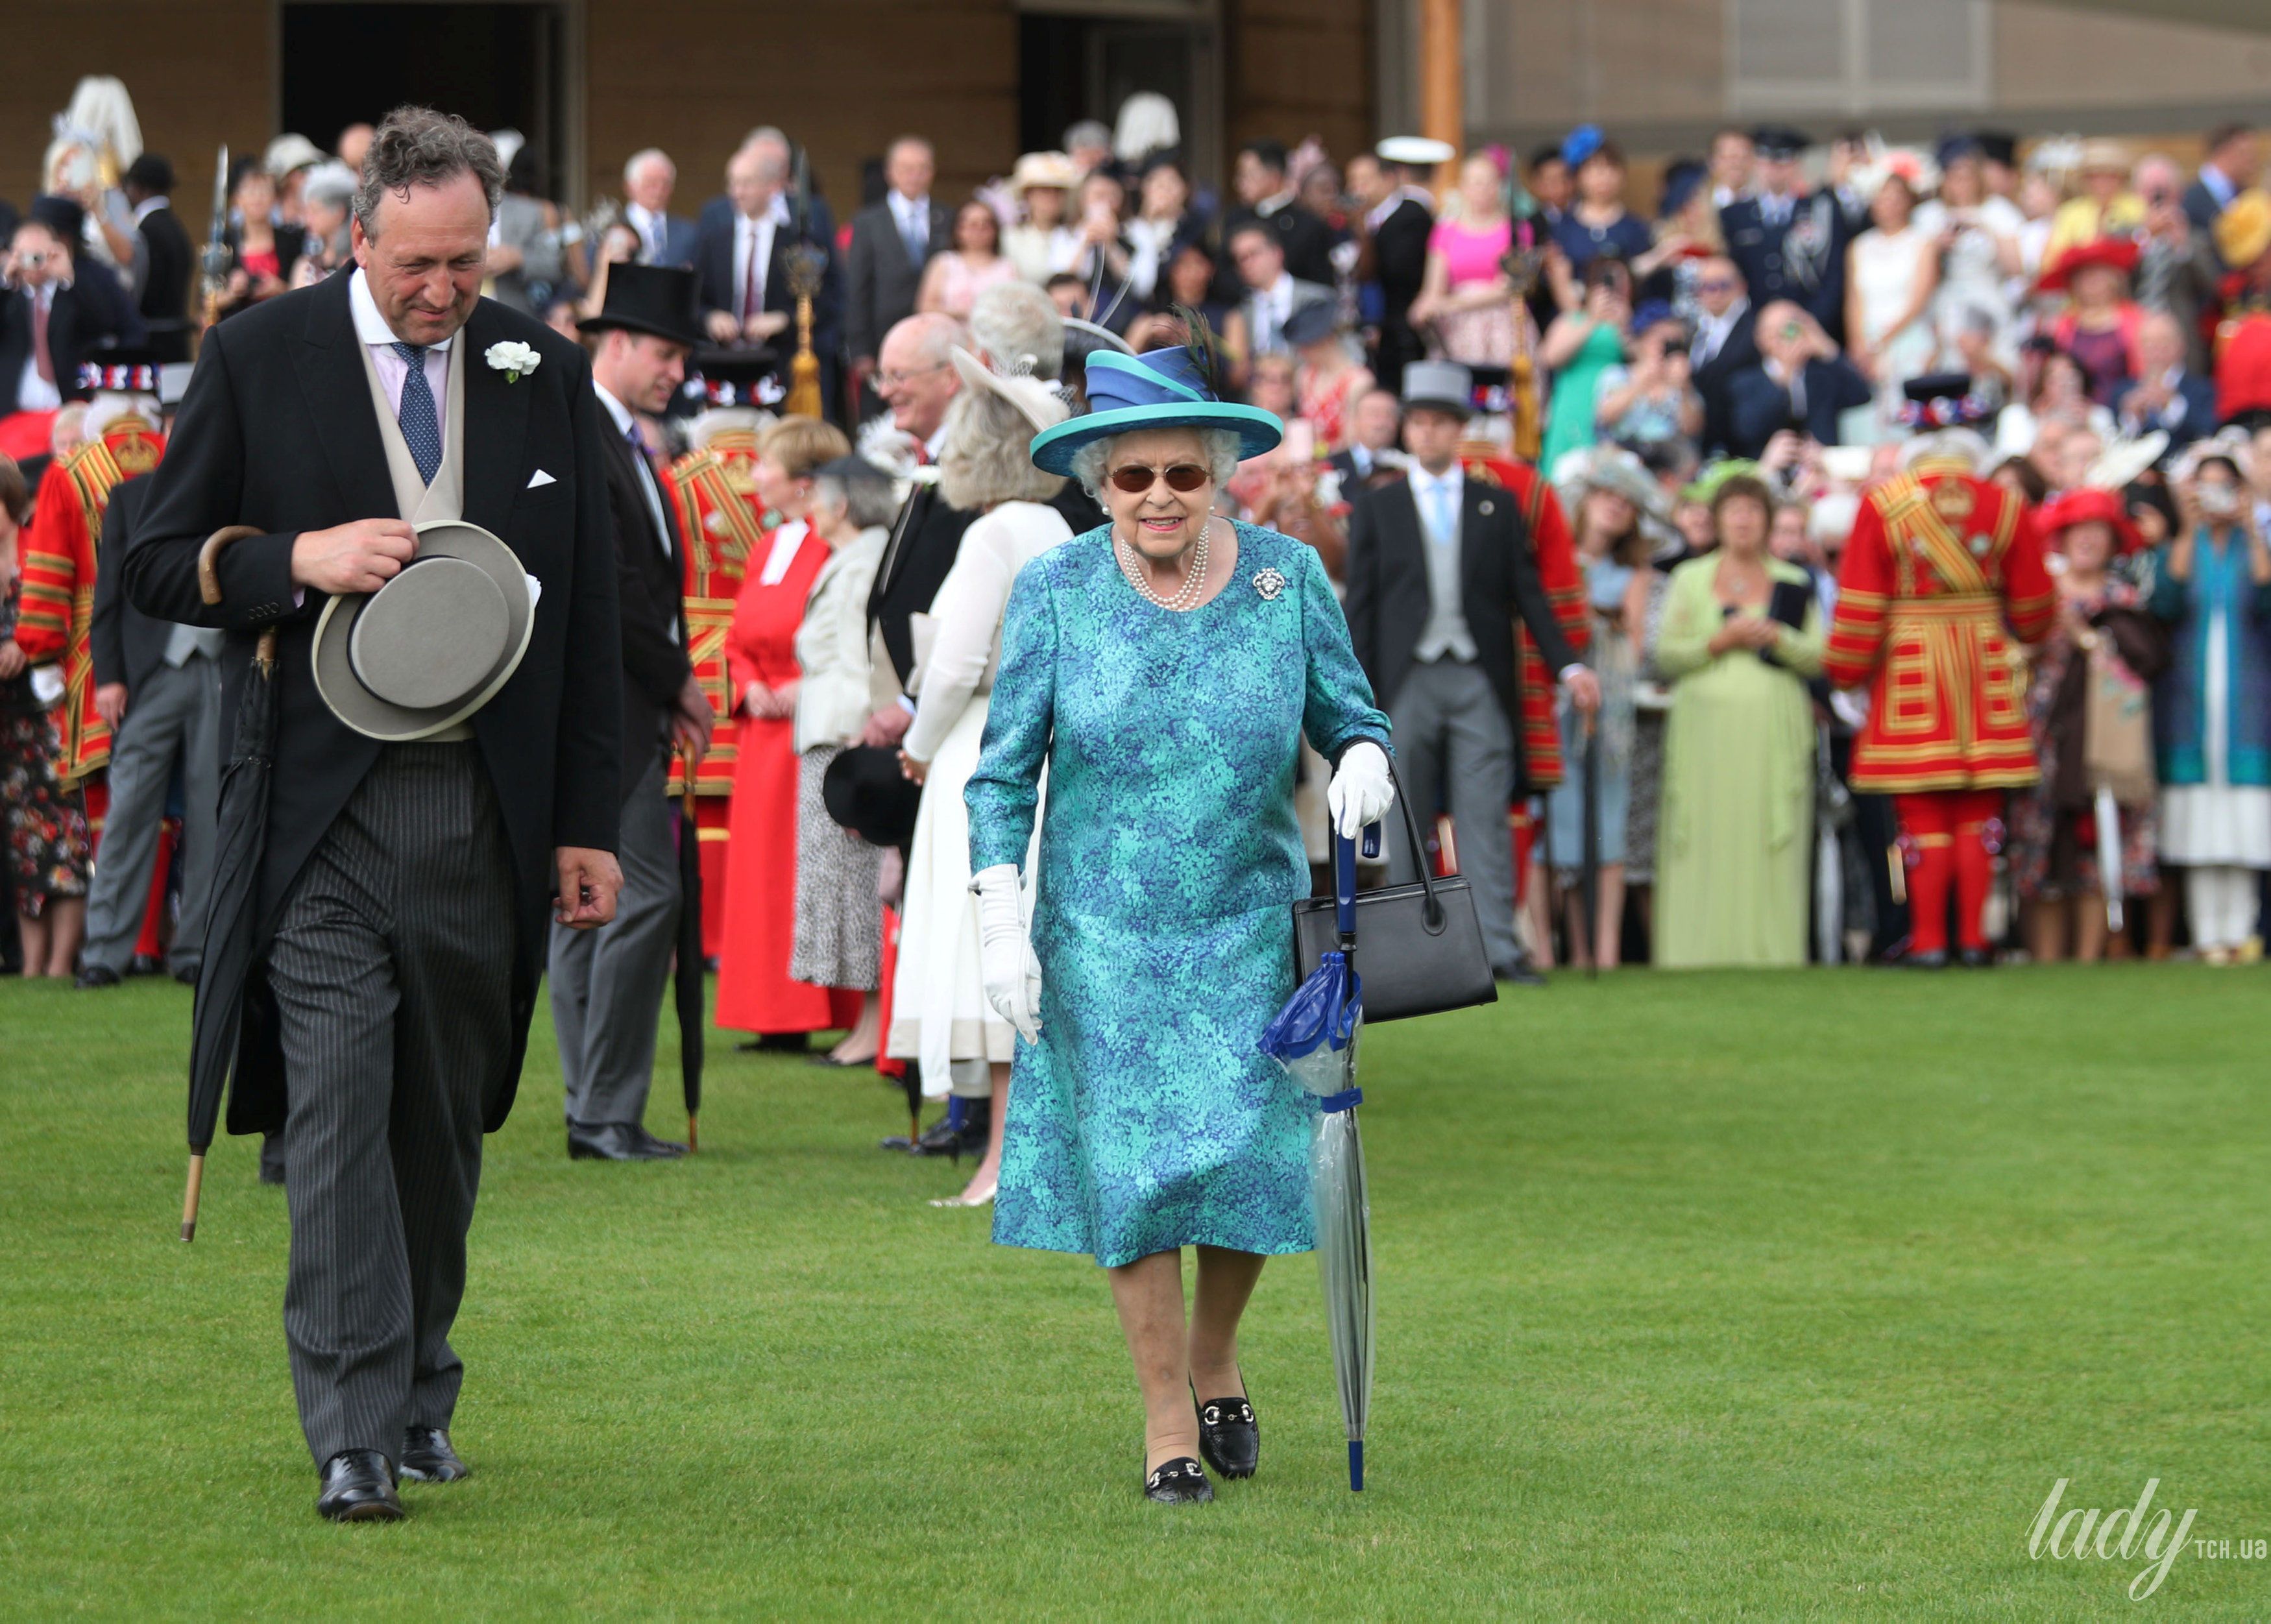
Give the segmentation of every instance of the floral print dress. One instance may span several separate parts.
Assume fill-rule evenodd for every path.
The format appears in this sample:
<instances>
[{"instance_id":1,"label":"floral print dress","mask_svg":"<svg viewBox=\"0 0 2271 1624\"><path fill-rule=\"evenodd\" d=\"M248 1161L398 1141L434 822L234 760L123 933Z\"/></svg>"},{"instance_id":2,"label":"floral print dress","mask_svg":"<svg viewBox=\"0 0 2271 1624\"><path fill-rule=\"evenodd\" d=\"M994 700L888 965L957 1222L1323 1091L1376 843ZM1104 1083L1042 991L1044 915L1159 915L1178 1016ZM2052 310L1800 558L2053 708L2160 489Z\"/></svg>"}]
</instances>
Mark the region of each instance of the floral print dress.
<instances>
[{"instance_id":1,"label":"floral print dress","mask_svg":"<svg viewBox=\"0 0 2271 1624\"><path fill-rule=\"evenodd\" d=\"M1042 766L1049 775L1031 938L1042 971L1041 1040L1016 1045L994 1233L997 1243L1090 1254L1107 1267L1193 1243L1269 1255L1314 1248L1307 1150L1315 1104L1256 1043L1294 987L1290 905L1309 895L1309 871L1294 816L1294 778L1302 735L1329 760L1359 738L1388 744L1389 726L1352 653L1344 617L1314 550L1276 533L1240 523L1235 575L1215 599L1183 614L1143 598L1120 572L1108 527L1094 529L1035 558L1017 576L1006 611L1001 661L977 767L967 786L972 872L1025 860Z\"/></svg>"},{"instance_id":2,"label":"floral print dress","mask_svg":"<svg viewBox=\"0 0 2271 1624\"><path fill-rule=\"evenodd\" d=\"M86 895L91 863L89 829L78 796L64 792L56 771L62 748L52 710L34 697L28 672L0 686L0 818L4 818L6 859L11 872L16 909L26 918L41 918L49 899L78 898ZM0 641L13 637L19 600L11 594L0 599Z\"/></svg>"}]
</instances>

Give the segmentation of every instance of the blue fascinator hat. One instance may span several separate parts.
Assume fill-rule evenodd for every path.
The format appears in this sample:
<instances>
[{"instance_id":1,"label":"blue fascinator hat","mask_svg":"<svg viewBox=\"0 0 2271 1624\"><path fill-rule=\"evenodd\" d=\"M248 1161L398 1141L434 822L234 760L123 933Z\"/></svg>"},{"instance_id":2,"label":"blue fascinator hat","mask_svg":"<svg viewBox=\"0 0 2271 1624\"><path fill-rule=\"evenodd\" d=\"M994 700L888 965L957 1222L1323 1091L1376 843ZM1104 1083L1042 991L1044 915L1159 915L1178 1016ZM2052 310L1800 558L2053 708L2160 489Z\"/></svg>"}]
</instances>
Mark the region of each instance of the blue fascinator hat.
<instances>
[{"instance_id":1,"label":"blue fascinator hat","mask_svg":"<svg viewBox=\"0 0 2271 1624\"><path fill-rule=\"evenodd\" d=\"M1229 429L1240 437L1241 459L1261 455L1280 444L1284 431L1278 419L1262 408L1221 401L1211 386L1203 356L1211 347L1184 345L1157 349L1133 355L1106 350L1089 356L1084 385L1091 410L1043 431L1031 442L1031 461L1046 472L1069 477L1075 455L1088 444L1132 431L1184 427Z\"/></svg>"}]
</instances>

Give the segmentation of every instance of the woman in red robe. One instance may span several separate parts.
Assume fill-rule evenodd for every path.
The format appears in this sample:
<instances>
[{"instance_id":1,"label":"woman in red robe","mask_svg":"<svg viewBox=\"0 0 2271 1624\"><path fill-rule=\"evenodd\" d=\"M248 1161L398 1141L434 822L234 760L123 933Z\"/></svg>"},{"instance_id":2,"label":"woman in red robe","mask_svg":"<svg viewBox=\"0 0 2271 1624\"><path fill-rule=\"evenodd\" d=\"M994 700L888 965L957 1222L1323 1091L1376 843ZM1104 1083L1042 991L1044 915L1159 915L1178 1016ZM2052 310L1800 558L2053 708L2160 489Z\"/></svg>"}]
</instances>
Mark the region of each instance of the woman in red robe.
<instances>
[{"instance_id":1,"label":"woman in red robe","mask_svg":"<svg viewBox=\"0 0 2271 1624\"><path fill-rule=\"evenodd\" d=\"M815 578L830 555L830 548L793 518L770 533L754 554L736 598L726 654L741 726L727 843L725 928L715 1014L717 1026L771 1035L800 1033L850 1026L859 1015L860 993L838 993L789 979L794 925L798 772L793 733L798 667L793 646ZM767 466L773 433L796 421L787 419L760 443L759 486L787 471Z\"/></svg>"}]
</instances>

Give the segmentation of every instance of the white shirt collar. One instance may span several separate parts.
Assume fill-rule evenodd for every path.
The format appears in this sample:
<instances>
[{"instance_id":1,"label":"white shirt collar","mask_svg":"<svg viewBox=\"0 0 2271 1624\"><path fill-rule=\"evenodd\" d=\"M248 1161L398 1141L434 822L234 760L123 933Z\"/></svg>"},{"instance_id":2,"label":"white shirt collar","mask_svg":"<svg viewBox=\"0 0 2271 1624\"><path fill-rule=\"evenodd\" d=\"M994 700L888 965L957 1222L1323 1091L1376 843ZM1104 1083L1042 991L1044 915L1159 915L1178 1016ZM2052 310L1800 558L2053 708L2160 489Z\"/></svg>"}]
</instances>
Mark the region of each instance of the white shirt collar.
<instances>
[{"instance_id":1,"label":"white shirt collar","mask_svg":"<svg viewBox=\"0 0 2271 1624\"><path fill-rule=\"evenodd\" d=\"M927 194L911 199L894 190L888 192L887 197L895 215L903 220L920 216L927 218L929 202Z\"/></svg>"},{"instance_id":2,"label":"white shirt collar","mask_svg":"<svg viewBox=\"0 0 2271 1624\"><path fill-rule=\"evenodd\" d=\"M1463 466L1455 458L1448 469L1440 475L1430 473L1415 460L1411 466L1409 476L1415 487L1432 490L1439 488L1453 494L1458 493L1463 485Z\"/></svg>"},{"instance_id":3,"label":"white shirt collar","mask_svg":"<svg viewBox=\"0 0 2271 1624\"><path fill-rule=\"evenodd\" d=\"M782 194L776 193L766 209L755 217L736 212L737 226L743 230L753 230L761 224L771 224L777 227L789 223L790 212Z\"/></svg>"},{"instance_id":4,"label":"white shirt collar","mask_svg":"<svg viewBox=\"0 0 2271 1624\"><path fill-rule=\"evenodd\" d=\"M349 279L349 297L352 319L360 342L370 346L390 346L403 341L388 325L369 289L365 271L358 264ZM453 339L444 339L425 347L446 352Z\"/></svg>"},{"instance_id":5,"label":"white shirt collar","mask_svg":"<svg viewBox=\"0 0 2271 1624\"><path fill-rule=\"evenodd\" d=\"M169 206L169 197L161 195L150 197L135 207L132 218L136 226L143 223L152 212Z\"/></svg>"},{"instance_id":6,"label":"white shirt collar","mask_svg":"<svg viewBox=\"0 0 2271 1624\"><path fill-rule=\"evenodd\" d=\"M629 409L607 390L595 381L593 386L595 393L614 423L618 435L629 433L635 428L635 419Z\"/></svg>"},{"instance_id":7,"label":"white shirt collar","mask_svg":"<svg viewBox=\"0 0 2271 1624\"><path fill-rule=\"evenodd\" d=\"M1255 205L1255 212L1265 218L1271 217L1295 200L1298 190L1290 184L1281 191L1262 200Z\"/></svg>"},{"instance_id":8,"label":"white shirt collar","mask_svg":"<svg viewBox=\"0 0 2271 1624\"><path fill-rule=\"evenodd\" d=\"M946 425L942 421L941 425L924 443L926 458L929 464L935 465L942 454L947 430Z\"/></svg>"}]
</instances>

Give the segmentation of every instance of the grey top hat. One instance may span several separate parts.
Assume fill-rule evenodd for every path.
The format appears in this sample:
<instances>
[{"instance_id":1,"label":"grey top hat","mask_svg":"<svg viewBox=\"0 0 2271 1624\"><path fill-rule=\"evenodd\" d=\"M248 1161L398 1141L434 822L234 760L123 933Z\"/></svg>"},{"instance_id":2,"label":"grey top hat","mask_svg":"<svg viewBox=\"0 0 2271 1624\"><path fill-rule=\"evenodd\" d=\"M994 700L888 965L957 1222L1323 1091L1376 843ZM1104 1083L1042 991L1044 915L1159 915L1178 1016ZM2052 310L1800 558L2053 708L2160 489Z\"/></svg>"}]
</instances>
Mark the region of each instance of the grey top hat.
<instances>
[{"instance_id":1,"label":"grey top hat","mask_svg":"<svg viewBox=\"0 0 2271 1624\"><path fill-rule=\"evenodd\" d=\"M530 578L508 545L482 527L453 519L419 525L417 558L375 593L335 597L327 603L315 629L312 664L317 691L340 720L358 733L390 743L428 738L467 719L495 696L517 668L531 639L535 600Z\"/></svg>"},{"instance_id":2,"label":"grey top hat","mask_svg":"<svg viewBox=\"0 0 2271 1624\"><path fill-rule=\"evenodd\" d=\"M1403 376L1403 399L1405 407L1424 406L1452 412L1464 418L1473 414L1473 378L1469 368L1452 361L1424 361L1406 364Z\"/></svg>"}]
</instances>

